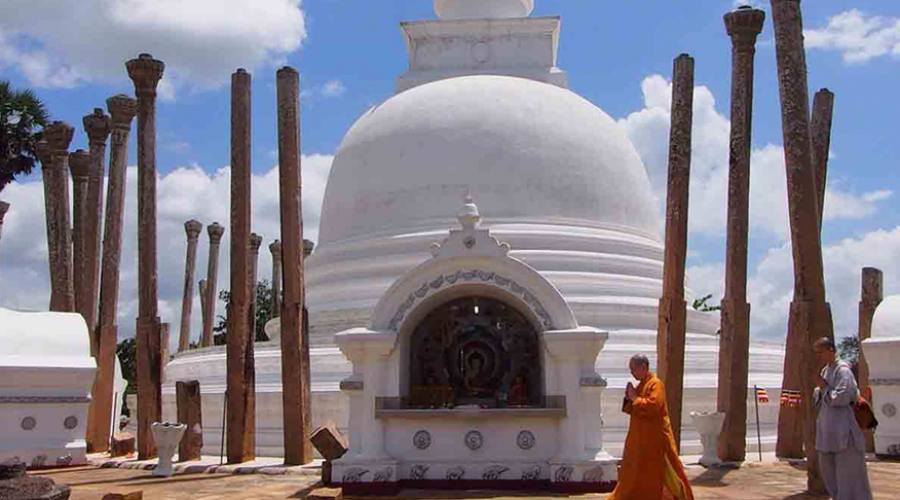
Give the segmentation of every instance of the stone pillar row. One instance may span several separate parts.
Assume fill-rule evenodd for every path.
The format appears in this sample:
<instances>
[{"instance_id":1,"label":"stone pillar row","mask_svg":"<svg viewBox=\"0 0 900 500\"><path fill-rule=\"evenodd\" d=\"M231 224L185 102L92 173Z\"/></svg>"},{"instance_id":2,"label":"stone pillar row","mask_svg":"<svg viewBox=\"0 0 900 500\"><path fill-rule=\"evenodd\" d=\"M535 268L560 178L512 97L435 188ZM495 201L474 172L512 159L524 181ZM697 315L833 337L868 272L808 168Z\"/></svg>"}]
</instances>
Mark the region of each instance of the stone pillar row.
<instances>
[{"instance_id":1,"label":"stone pillar row","mask_svg":"<svg viewBox=\"0 0 900 500\"><path fill-rule=\"evenodd\" d=\"M800 0L771 0L781 106L790 224L795 280L794 298L790 308L785 364L785 388L800 391L803 396L800 413L783 407L779 415L779 455L783 455L787 445L794 454L798 444L796 438L797 419L801 422L803 448L807 459L807 488L812 493L824 493L824 485L818 467L818 458L815 448L815 410L811 400L818 369L814 361L812 343L816 337L827 336L833 338L833 327L830 309L825 297L822 252L819 231L820 222L817 184L813 161L813 145L811 139L807 76L800 4ZM797 383L792 388L788 383Z\"/></svg>"},{"instance_id":2,"label":"stone pillar row","mask_svg":"<svg viewBox=\"0 0 900 500\"><path fill-rule=\"evenodd\" d=\"M218 264L221 240L224 233L224 227L215 222L206 227L209 239L209 245L207 269L207 276L205 281L205 285L201 285L202 323L201 347L208 347L213 345L213 330L215 319L215 308L217 300L217 286Z\"/></svg>"},{"instance_id":3,"label":"stone pillar row","mask_svg":"<svg viewBox=\"0 0 900 500\"><path fill-rule=\"evenodd\" d=\"M98 307L100 280L101 236L101 221L103 217L103 182L105 174L105 164L106 144L111 131L111 117L100 108L95 108L92 113L84 116L82 122L89 144L89 165L85 209L85 218L83 222L82 247L85 260L82 264L82 296L81 303L83 310L82 314L93 337L92 354L96 357L99 347L97 328Z\"/></svg>"},{"instance_id":4,"label":"stone pillar row","mask_svg":"<svg viewBox=\"0 0 900 500\"><path fill-rule=\"evenodd\" d=\"M44 138L37 146L37 154L42 166L48 246L49 271L51 284L50 311L75 312L72 258L72 242L70 228L68 179L69 173L68 160L69 156L68 149L74 134L74 128L64 122L55 121L44 129Z\"/></svg>"},{"instance_id":5,"label":"stone pillar row","mask_svg":"<svg viewBox=\"0 0 900 500\"><path fill-rule=\"evenodd\" d=\"M197 248L198 239L203 226L199 221L193 220L188 220L184 225L187 238L187 245L184 280L178 351L183 352L189 348L190 336L190 325L193 301L193 287Z\"/></svg>"},{"instance_id":6,"label":"stone pillar row","mask_svg":"<svg viewBox=\"0 0 900 500\"><path fill-rule=\"evenodd\" d=\"M680 449L680 442L686 327L686 303L684 297L685 266L687 251L688 201L692 138L692 110L694 83L694 59L686 54L682 54L674 60L666 215L663 281L663 291L660 300L657 345L657 368L659 376L666 386L669 414L677 445Z\"/></svg>"},{"instance_id":7,"label":"stone pillar row","mask_svg":"<svg viewBox=\"0 0 900 500\"><path fill-rule=\"evenodd\" d=\"M748 7L741 7L724 16L725 27L732 42L732 71L729 167L725 279L725 293L721 304L717 410L726 414L718 443L718 456L725 461L742 462L746 455L747 387L748 383L750 334L749 326L750 306L747 302L747 271L751 142L755 43L765 18L764 11Z\"/></svg>"}]
</instances>

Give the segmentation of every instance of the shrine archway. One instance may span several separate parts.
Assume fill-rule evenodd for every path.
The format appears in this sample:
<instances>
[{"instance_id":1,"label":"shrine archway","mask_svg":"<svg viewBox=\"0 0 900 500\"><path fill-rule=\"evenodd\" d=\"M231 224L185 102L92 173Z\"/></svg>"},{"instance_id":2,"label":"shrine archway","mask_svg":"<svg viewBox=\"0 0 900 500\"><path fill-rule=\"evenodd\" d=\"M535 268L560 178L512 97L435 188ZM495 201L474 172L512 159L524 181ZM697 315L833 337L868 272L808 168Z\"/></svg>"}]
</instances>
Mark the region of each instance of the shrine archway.
<instances>
[{"instance_id":1,"label":"shrine archway","mask_svg":"<svg viewBox=\"0 0 900 500\"><path fill-rule=\"evenodd\" d=\"M503 300L483 295L467 295L445 301L431 308L409 333L407 358L408 402L413 407L437 407L467 405L494 407L541 405L543 381L540 336L534 324L525 314Z\"/></svg>"}]
</instances>

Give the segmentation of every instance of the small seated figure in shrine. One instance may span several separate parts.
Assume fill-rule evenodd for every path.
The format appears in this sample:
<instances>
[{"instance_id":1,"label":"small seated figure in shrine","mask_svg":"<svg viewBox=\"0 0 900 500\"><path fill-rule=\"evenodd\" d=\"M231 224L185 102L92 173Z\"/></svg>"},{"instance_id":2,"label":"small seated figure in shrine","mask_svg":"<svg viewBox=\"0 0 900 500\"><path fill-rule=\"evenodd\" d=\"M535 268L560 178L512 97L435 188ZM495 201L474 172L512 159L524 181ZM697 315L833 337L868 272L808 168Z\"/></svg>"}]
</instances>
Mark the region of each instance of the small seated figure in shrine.
<instances>
[{"instance_id":1,"label":"small seated figure in shrine","mask_svg":"<svg viewBox=\"0 0 900 500\"><path fill-rule=\"evenodd\" d=\"M465 361L464 376L464 387L466 390L466 395L472 397L492 397L492 391L484 385L484 361L481 354L476 352L469 355Z\"/></svg>"},{"instance_id":2,"label":"small seated figure in shrine","mask_svg":"<svg viewBox=\"0 0 900 500\"><path fill-rule=\"evenodd\" d=\"M511 406L525 406L529 404L529 391L527 383L523 375L516 375L515 381L510 386L507 402Z\"/></svg>"}]
</instances>

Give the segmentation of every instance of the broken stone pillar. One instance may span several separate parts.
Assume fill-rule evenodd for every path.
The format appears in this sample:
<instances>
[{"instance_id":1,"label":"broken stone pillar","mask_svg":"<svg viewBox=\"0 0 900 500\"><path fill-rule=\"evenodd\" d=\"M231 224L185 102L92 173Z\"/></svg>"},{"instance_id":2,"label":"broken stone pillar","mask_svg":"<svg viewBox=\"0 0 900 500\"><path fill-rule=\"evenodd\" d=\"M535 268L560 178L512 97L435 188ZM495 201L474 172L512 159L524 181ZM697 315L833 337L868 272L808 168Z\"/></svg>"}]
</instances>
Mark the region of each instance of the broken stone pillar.
<instances>
[{"instance_id":1,"label":"broken stone pillar","mask_svg":"<svg viewBox=\"0 0 900 500\"><path fill-rule=\"evenodd\" d=\"M827 169L833 113L834 94L827 89L822 88L814 96L812 116L810 125L812 146L812 163L815 174L819 223L819 231L821 231L824 209L824 204L827 175Z\"/></svg>"},{"instance_id":2,"label":"broken stone pillar","mask_svg":"<svg viewBox=\"0 0 900 500\"><path fill-rule=\"evenodd\" d=\"M107 107L111 115L111 140L103 241L97 340L98 344L97 369L92 390L92 417L89 421L86 433L88 449L94 452L106 451L109 446L112 414L113 388L117 341L117 310L125 197L128 140L132 121L137 111L137 101L129 96L120 94L107 99Z\"/></svg>"},{"instance_id":3,"label":"broken stone pillar","mask_svg":"<svg viewBox=\"0 0 900 500\"><path fill-rule=\"evenodd\" d=\"M51 288L50 311L75 312L73 281L72 256L72 244L70 226L68 176L68 148L74 133L74 128L64 122L55 121L44 129L44 138L38 145L38 155L43 167L43 173L49 265Z\"/></svg>"},{"instance_id":4,"label":"broken stone pillar","mask_svg":"<svg viewBox=\"0 0 900 500\"><path fill-rule=\"evenodd\" d=\"M189 347L190 341L190 327L193 299L193 286L197 247L199 236L202 229L202 225L199 221L193 220L188 220L184 225L187 238L187 246L181 315L178 352L186 351Z\"/></svg>"},{"instance_id":5,"label":"broken stone pillar","mask_svg":"<svg viewBox=\"0 0 900 500\"><path fill-rule=\"evenodd\" d=\"M304 338L302 325L303 321L304 299L302 237L299 90L299 74L294 68L284 67L277 71L277 112L279 151L280 213L283 271L283 297L281 309L281 337L284 451L286 465L299 465L307 463L313 459L312 445L309 439L311 427L309 364L309 338Z\"/></svg>"},{"instance_id":6,"label":"broken stone pillar","mask_svg":"<svg viewBox=\"0 0 900 500\"><path fill-rule=\"evenodd\" d=\"M160 351L160 320L158 316L156 185L156 166L155 149L156 143L155 110L156 87L164 71L164 63L147 54L142 54L126 63L129 77L133 80L138 103L137 118L138 204L138 282L139 304L136 333L136 354L138 394L138 459L143 460L156 456L156 447L150 425L161 420Z\"/></svg>"},{"instance_id":7,"label":"broken stone pillar","mask_svg":"<svg viewBox=\"0 0 900 500\"><path fill-rule=\"evenodd\" d=\"M200 292L206 295L200 300L203 307L203 318L201 344L202 347L208 347L213 345L213 329L215 321L215 313L217 298L217 279L220 244L224 231L224 227L215 222L206 227L209 239L209 246L207 272L207 277L205 281L205 292L202 288Z\"/></svg>"},{"instance_id":8,"label":"broken stone pillar","mask_svg":"<svg viewBox=\"0 0 900 500\"><path fill-rule=\"evenodd\" d=\"M231 285L227 316L227 388L226 392L227 408L227 451L228 463L240 463L255 459L255 371L254 366L250 287L251 164L251 75L243 69L238 69L232 76L231 99L231 144L230 277Z\"/></svg>"},{"instance_id":9,"label":"broken stone pillar","mask_svg":"<svg viewBox=\"0 0 900 500\"><path fill-rule=\"evenodd\" d=\"M858 339L860 343L871 337L872 320L876 309L883 299L883 274L880 269L869 267L863 267L861 278L861 297L858 308ZM860 348L858 366L858 382L860 393L874 405L870 385L869 377L870 369L863 350ZM865 431L867 451L874 453L875 447L873 431Z\"/></svg>"},{"instance_id":10,"label":"broken stone pillar","mask_svg":"<svg viewBox=\"0 0 900 500\"><path fill-rule=\"evenodd\" d=\"M86 203L83 237L83 250L84 254L83 277L84 309L82 313L94 338L95 343L91 345L95 356L98 349L96 332L97 326L101 249L101 221L103 217L103 187L105 164L106 143L111 131L111 118L100 108L95 108L93 112L83 117L83 125L89 141L90 163Z\"/></svg>"},{"instance_id":11,"label":"broken stone pillar","mask_svg":"<svg viewBox=\"0 0 900 500\"><path fill-rule=\"evenodd\" d=\"M191 381L176 381L177 422L186 425L186 431L178 447L179 462L182 462L201 459L201 452L203 444L200 382L192 379Z\"/></svg>"},{"instance_id":12,"label":"broken stone pillar","mask_svg":"<svg viewBox=\"0 0 900 500\"><path fill-rule=\"evenodd\" d=\"M747 300L747 280L749 201L754 61L756 39L762 29L765 16L764 11L748 7L741 7L724 15L725 26L732 41L732 67L731 112L725 277L725 293L721 304L717 409L726 415L718 441L718 455L723 461L742 462L746 454L747 390L749 371L749 328L750 306Z\"/></svg>"},{"instance_id":13,"label":"broken stone pillar","mask_svg":"<svg viewBox=\"0 0 900 500\"><path fill-rule=\"evenodd\" d=\"M280 317L282 275L281 268L282 264L281 245L279 240L275 240L269 247L272 257L272 318Z\"/></svg>"},{"instance_id":14,"label":"broken stone pillar","mask_svg":"<svg viewBox=\"0 0 900 500\"><path fill-rule=\"evenodd\" d=\"M786 406L782 406L779 416L778 452L794 452L801 443L807 457L807 485L811 493L825 492L818 466L818 458L815 448L815 409L812 403L812 393L819 370L815 362L812 345L815 338L825 336L833 338L833 325L829 306L826 301L820 237L816 179L813 164L805 51L803 41L800 0L771 0L781 105L791 235L795 280L794 299L791 304L785 358L784 389L799 390L803 398L799 412ZM798 437L796 431L798 427L803 430Z\"/></svg>"},{"instance_id":15,"label":"broken stone pillar","mask_svg":"<svg viewBox=\"0 0 900 500\"><path fill-rule=\"evenodd\" d=\"M687 251L688 201L692 137L692 109L694 82L694 59L686 54L681 54L674 61L666 216L665 247L662 296L659 303L659 316L657 346L658 361L657 366L658 374L665 385L669 414L676 444L680 449L680 444L686 327L686 303L684 297L685 262Z\"/></svg>"},{"instance_id":16,"label":"broken stone pillar","mask_svg":"<svg viewBox=\"0 0 900 500\"><path fill-rule=\"evenodd\" d=\"M72 222L72 262L75 309L87 322L90 314L87 310L88 304L85 286L85 268L87 264L85 252L85 232L86 220L90 215L87 209L88 181L91 164L90 154L86 151L79 149L69 155L69 167L72 178L72 193L73 199ZM91 338L90 343L91 355L96 356L96 348L90 323L88 323L88 330Z\"/></svg>"},{"instance_id":17,"label":"broken stone pillar","mask_svg":"<svg viewBox=\"0 0 900 500\"><path fill-rule=\"evenodd\" d=\"M0 237L2 237L2 232L3 222L6 214L10 206L10 204L6 202L0 201Z\"/></svg>"},{"instance_id":18,"label":"broken stone pillar","mask_svg":"<svg viewBox=\"0 0 900 500\"><path fill-rule=\"evenodd\" d=\"M257 306L258 262L259 252L262 242L262 237L255 233L251 233L250 238L250 277L249 282L251 306L250 319L251 317L250 334L255 342L257 328Z\"/></svg>"}]
</instances>

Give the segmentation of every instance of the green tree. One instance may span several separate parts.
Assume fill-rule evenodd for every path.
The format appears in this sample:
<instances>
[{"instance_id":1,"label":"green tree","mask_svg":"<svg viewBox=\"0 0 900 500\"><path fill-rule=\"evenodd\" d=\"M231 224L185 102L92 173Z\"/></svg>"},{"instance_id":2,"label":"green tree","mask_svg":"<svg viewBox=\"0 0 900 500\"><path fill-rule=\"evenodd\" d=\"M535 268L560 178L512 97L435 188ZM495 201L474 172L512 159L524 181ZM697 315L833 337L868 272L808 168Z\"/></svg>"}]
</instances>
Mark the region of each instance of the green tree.
<instances>
[{"instance_id":1,"label":"green tree","mask_svg":"<svg viewBox=\"0 0 900 500\"><path fill-rule=\"evenodd\" d=\"M840 358L854 366L858 365L860 350L860 344L857 336L848 336L842 338L838 343L838 353Z\"/></svg>"},{"instance_id":2,"label":"green tree","mask_svg":"<svg viewBox=\"0 0 900 500\"><path fill-rule=\"evenodd\" d=\"M13 180L16 175L30 173L35 165L37 145L42 135L40 129L48 124L49 116L44 105L31 90L14 90L8 81L0 81L0 191Z\"/></svg>"},{"instance_id":3,"label":"green tree","mask_svg":"<svg viewBox=\"0 0 900 500\"><path fill-rule=\"evenodd\" d=\"M256 322L255 341L260 342L269 340L264 330L265 324L272 317L273 311L273 293L271 285L268 280L262 280L257 283L256 290ZM214 345L225 345L227 341L227 318L223 315L217 315L216 324L213 329L214 333ZM219 300L225 303L226 309L231 297L229 290L221 290L218 296Z\"/></svg>"},{"instance_id":4,"label":"green tree","mask_svg":"<svg viewBox=\"0 0 900 500\"><path fill-rule=\"evenodd\" d=\"M122 341L117 344L116 352L121 365L122 373L123 377L127 382L126 394L136 393L137 388L136 379L136 342L134 338L130 338Z\"/></svg>"},{"instance_id":5,"label":"green tree","mask_svg":"<svg viewBox=\"0 0 900 500\"><path fill-rule=\"evenodd\" d=\"M703 312L708 312L717 311L721 310L721 305L716 305L714 306L709 304L708 301L712 298L712 294L708 294L700 298L695 299L692 303L692 309Z\"/></svg>"}]
</instances>

